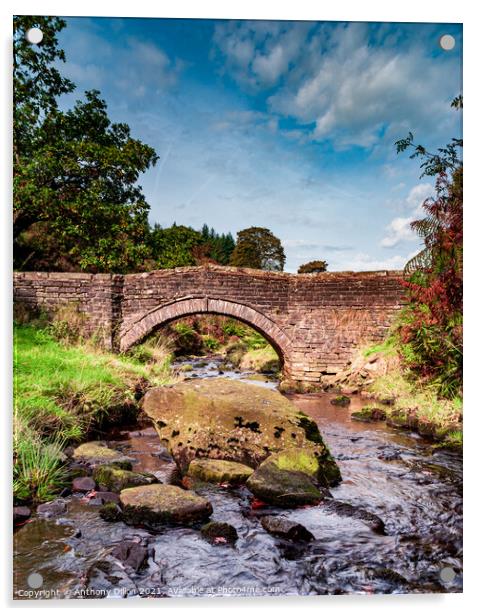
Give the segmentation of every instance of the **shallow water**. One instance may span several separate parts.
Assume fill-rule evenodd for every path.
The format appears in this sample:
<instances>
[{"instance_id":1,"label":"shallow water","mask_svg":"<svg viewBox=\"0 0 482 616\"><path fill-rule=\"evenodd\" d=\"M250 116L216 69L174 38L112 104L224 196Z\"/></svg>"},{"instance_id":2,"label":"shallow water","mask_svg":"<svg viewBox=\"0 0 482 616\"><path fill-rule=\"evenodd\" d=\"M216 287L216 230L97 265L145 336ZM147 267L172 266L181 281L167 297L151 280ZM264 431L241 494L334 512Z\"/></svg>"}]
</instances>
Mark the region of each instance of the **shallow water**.
<instances>
[{"instance_id":1,"label":"shallow water","mask_svg":"<svg viewBox=\"0 0 482 616\"><path fill-rule=\"evenodd\" d=\"M289 396L299 408L315 419L342 472L343 482L331 491L334 498L377 514L385 523L386 535L375 534L363 521L338 515L322 503L317 506L286 511L273 508L251 509L248 490L211 487L199 491L211 501L214 509L212 519L228 522L236 528L239 538L235 546L212 545L202 538L198 528L167 528L156 534L120 523L108 523L99 518L97 506L89 504L89 498L67 497L68 508L65 515L52 521L35 517L14 534L14 590L36 592L53 591L36 597L103 597L302 594L462 592L462 460L460 455L445 451L432 452L431 445L416 435L389 428L383 423L366 424L350 420L350 413L367 403L361 398L354 396L348 409L330 405L331 394ZM136 469L154 472L161 480L169 477L173 467L153 428L145 427L123 432L112 431L110 444L136 458ZM271 536L261 527L258 517L268 511L302 523L316 538L308 544L288 542ZM147 567L135 573L109 555L114 546L126 540L139 542L147 547L150 554ZM205 378L218 377L220 359L214 359L204 366L202 360L192 362L194 370L186 377ZM263 386L276 387L276 381L230 370L222 375ZM30 590L26 580L32 572L41 573L44 581L38 591Z\"/></svg>"}]
</instances>

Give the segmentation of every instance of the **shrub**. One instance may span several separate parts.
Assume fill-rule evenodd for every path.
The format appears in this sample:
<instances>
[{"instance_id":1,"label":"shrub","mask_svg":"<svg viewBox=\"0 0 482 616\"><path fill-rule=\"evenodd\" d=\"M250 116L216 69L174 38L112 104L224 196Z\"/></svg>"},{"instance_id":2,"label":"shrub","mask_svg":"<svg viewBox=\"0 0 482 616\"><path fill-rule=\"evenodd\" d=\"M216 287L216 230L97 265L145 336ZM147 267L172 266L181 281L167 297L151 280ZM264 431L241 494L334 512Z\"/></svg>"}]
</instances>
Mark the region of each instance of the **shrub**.
<instances>
[{"instance_id":1,"label":"shrub","mask_svg":"<svg viewBox=\"0 0 482 616\"><path fill-rule=\"evenodd\" d=\"M298 270L298 274L317 273L321 273L327 271L328 265L326 261L320 260L316 260L307 263L300 266Z\"/></svg>"}]
</instances>

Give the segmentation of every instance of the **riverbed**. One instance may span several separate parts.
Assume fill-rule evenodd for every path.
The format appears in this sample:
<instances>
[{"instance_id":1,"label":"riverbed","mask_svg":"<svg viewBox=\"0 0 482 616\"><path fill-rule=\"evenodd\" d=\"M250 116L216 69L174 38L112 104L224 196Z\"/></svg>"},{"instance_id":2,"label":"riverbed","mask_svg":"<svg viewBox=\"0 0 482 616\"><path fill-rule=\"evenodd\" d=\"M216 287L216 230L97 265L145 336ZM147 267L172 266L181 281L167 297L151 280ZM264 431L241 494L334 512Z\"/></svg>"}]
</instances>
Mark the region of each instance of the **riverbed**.
<instances>
[{"instance_id":1,"label":"riverbed","mask_svg":"<svg viewBox=\"0 0 482 616\"><path fill-rule=\"evenodd\" d=\"M199 491L213 503L212 519L227 522L236 528L239 538L234 546L208 543L197 528L167 527L160 533L102 520L93 499L75 495L66 497L67 511L58 518L47 519L36 516L14 533L14 591L16 598L94 598L285 595L462 592L462 459L460 453L433 449L433 444L416 435L387 427L384 422L366 424L350 420L350 413L366 405L366 400L354 395L348 408L330 404L334 394L289 395L296 405L317 422L324 439L340 466L343 482L330 490L334 498L378 515L385 523L385 534L376 533L361 520L341 516L322 502L317 506L286 510L269 507L253 508L247 488L207 487ZM106 435L109 445L136 459L134 470L149 471L165 482L172 476L173 464L153 428L147 424L115 430ZM193 370L183 370L185 378L213 378L221 376L243 380L257 386L274 388L277 384L273 377L223 369L221 358L189 360ZM305 526L315 537L310 543L293 543L270 535L261 526L259 518L267 512L284 516ZM134 542L148 549L148 565L135 572L111 556L112 548L126 541ZM38 589L31 588L26 580L33 572L41 575L42 582Z\"/></svg>"}]
</instances>

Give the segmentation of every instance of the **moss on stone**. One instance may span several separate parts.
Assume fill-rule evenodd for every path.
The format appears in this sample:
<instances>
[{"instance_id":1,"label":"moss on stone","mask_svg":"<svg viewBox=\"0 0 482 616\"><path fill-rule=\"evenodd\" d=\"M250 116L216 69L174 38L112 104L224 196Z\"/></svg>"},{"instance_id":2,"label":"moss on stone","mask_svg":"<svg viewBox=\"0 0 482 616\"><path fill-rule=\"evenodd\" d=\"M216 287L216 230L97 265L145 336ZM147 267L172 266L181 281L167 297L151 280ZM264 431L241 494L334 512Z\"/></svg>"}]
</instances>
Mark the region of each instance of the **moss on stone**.
<instances>
[{"instance_id":1,"label":"moss on stone","mask_svg":"<svg viewBox=\"0 0 482 616\"><path fill-rule=\"evenodd\" d=\"M153 388L146 393L143 402L143 409L152 420L157 430L162 443L166 443L171 454L183 473L187 471L190 462L197 457L219 458L237 462L255 468L272 453L291 447L299 447L311 450L322 458L328 452L315 422L300 411L294 404L279 393L245 383L222 378L179 383L173 387Z\"/></svg>"},{"instance_id":2,"label":"moss on stone","mask_svg":"<svg viewBox=\"0 0 482 616\"><path fill-rule=\"evenodd\" d=\"M107 465L102 465L97 467L94 471L93 477L97 484L108 491L119 492L126 488L151 484L158 481L156 477L148 473L139 473L119 468L115 466Z\"/></svg>"},{"instance_id":3,"label":"moss on stone","mask_svg":"<svg viewBox=\"0 0 482 616\"><path fill-rule=\"evenodd\" d=\"M319 461L317 457L311 452L303 449L294 448L292 449L288 449L270 456L269 460L281 470L296 471L302 472L314 479L318 479Z\"/></svg>"},{"instance_id":4,"label":"moss on stone","mask_svg":"<svg viewBox=\"0 0 482 616\"><path fill-rule=\"evenodd\" d=\"M330 401L331 404L337 406L347 406L350 404L351 400L348 396L344 395L339 395Z\"/></svg>"},{"instance_id":5,"label":"moss on stone","mask_svg":"<svg viewBox=\"0 0 482 616\"><path fill-rule=\"evenodd\" d=\"M122 520L123 516L121 508L117 504L113 502L107 502L99 509L99 514L103 520L110 522L117 522Z\"/></svg>"},{"instance_id":6,"label":"moss on stone","mask_svg":"<svg viewBox=\"0 0 482 616\"><path fill-rule=\"evenodd\" d=\"M182 489L176 486L161 484L151 484L153 485L124 489L120 495L120 501L123 508L123 518L126 523L153 525L166 523L181 524L188 524L209 518L212 512L212 506L208 500L191 491Z\"/></svg>"},{"instance_id":7,"label":"moss on stone","mask_svg":"<svg viewBox=\"0 0 482 616\"><path fill-rule=\"evenodd\" d=\"M322 495L318 488L314 485L313 480L303 472L280 469L268 459L251 475L246 484L249 490L258 498L265 502L282 507L291 507L303 505L313 505L318 503L322 499Z\"/></svg>"},{"instance_id":8,"label":"moss on stone","mask_svg":"<svg viewBox=\"0 0 482 616\"><path fill-rule=\"evenodd\" d=\"M188 469L188 475L206 482L215 483L221 483L226 482L237 485L244 483L247 479L255 470L245 465L235 462L225 460L201 458L192 460Z\"/></svg>"},{"instance_id":9,"label":"moss on stone","mask_svg":"<svg viewBox=\"0 0 482 616\"><path fill-rule=\"evenodd\" d=\"M386 419L386 413L384 410L377 407L369 406L365 406L359 411L352 412L350 417L352 420L369 423L369 422L382 421Z\"/></svg>"},{"instance_id":10,"label":"moss on stone","mask_svg":"<svg viewBox=\"0 0 482 616\"><path fill-rule=\"evenodd\" d=\"M124 468L128 470L132 469L132 459L115 450L108 447L101 441L92 441L80 445L73 451L73 459L80 461L85 461L91 465L108 464L116 464L116 466Z\"/></svg>"}]
</instances>

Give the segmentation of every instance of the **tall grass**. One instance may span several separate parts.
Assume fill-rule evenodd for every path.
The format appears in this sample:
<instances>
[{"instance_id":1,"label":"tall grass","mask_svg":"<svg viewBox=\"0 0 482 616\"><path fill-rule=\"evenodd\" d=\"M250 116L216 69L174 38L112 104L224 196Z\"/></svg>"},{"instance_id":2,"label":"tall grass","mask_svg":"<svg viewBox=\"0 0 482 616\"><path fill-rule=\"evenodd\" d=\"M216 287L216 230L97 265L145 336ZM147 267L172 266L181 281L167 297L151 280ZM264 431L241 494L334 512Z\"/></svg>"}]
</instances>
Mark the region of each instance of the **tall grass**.
<instances>
[{"instance_id":1,"label":"tall grass","mask_svg":"<svg viewBox=\"0 0 482 616\"><path fill-rule=\"evenodd\" d=\"M426 379L421 379L406 366L395 337L383 343L362 349L361 353L365 357L370 357L376 353L388 360L386 373L375 376L373 382L366 387L379 399L395 399L395 404L392 408L387 410L388 414L399 409L411 409L415 412L417 419L423 422L430 422L438 433L443 434L445 443L461 444L463 434L458 430L452 430L452 426L459 425L462 419L462 399L459 395L448 398L441 396L439 387L434 383Z\"/></svg>"},{"instance_id":2,"label":"tall grass","mask_svg":"<svg viewBox=\"0 0 482 616\"><path fill-rule=\"evenodd\" d=\"M61 487L63 473L59 454L65 443L79 441L87 436L91 430L106 420L119 417L123 409L136 405L136 384L164 385L172 381L173 377L170 368L170 355L164 347L159 346L155 348L138 347L129 354L120 356L97 349L87 343L72 344L67 341L54 339L58 329L40 328L28 324L14 325L14 449L15 463L14 490L16 498L24 501L28 491L34 500L45 500L53 493L53 486Z\"/></svg>"}]
</instances>

